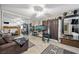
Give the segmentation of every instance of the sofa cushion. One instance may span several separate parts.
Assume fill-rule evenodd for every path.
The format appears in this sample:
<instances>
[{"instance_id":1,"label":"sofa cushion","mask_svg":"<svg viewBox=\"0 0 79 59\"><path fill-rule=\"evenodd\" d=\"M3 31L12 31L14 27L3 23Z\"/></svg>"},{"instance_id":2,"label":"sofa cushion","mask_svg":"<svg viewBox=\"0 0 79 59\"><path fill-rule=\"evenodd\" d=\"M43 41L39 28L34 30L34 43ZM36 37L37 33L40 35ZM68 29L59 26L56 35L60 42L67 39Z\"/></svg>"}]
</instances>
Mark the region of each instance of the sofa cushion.
<instances>
[{"instance_id":1,"label":"sofa cushion","mask_svg":"<svg viewBox=\"0 0 79 59\"><path fill-rule=\"evenodd\" d=\"M26 42L26 38L24 37L23 37L13 40L22 47Z\"/></svg>"},{"instance_id":2,"label":"sofa cushion","mask_svg":"<svg viewBox=\"0 0 79 59\"><path fill-rule=\"evenodd\" d=\"M0 45L7 43L4 41L5 40L0 37Z\"/></svg>"},{"instance_id":3,"label":"sofa cushion","mask_svg":"<svg viewBox=\"0 0 79 59\"><path fill-rule=\"evenodd\" d=\"M6 40L4 41L8 43L13 41L13 39L12 35L8 34L3 34L3 39Z\"/></svg>"}]
</instances>

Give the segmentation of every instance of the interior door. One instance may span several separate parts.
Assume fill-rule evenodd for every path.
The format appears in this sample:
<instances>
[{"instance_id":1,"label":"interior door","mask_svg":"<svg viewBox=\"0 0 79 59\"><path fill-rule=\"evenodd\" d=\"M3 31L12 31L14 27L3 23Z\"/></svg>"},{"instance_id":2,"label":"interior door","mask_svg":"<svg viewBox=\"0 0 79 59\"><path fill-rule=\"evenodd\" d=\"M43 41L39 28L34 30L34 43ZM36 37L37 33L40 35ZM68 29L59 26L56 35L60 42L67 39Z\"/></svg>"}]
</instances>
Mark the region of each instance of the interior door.
<instances>
[{"instance_id":1,"label":"interior door","mask_svg":"<svg viewBox=\"0 0 79 59\"><path fill-rule=\"evenodd\" d=\"M47 26L47 28L49 23L50 25L49 26L50 32L50 36L53 40L54 39L58 40L58 20L50 20L46 21L43 21L43 25ZM46 31L48 30L44 31L42 32L48 32Z\"/></svg>"},{"instance_id":2,"label":"interior door","mask_svg":"<svg viewBox=\"0 0 79 59\"><path fill-rule=\"evenodd\" d=\"M58 40L58 20L50 20L49 24L50 22L50 34L52 39L54 39Z\"/></svg>"}]
</instances>

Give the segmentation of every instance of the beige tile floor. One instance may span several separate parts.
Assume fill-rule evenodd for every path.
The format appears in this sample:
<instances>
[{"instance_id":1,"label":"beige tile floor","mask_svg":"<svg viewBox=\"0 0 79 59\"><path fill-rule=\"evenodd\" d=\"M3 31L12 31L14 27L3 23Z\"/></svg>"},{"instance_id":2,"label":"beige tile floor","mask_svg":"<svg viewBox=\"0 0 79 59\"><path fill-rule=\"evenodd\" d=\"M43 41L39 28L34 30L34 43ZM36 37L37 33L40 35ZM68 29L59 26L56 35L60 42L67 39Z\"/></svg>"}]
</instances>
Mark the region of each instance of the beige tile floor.
<instances>
[{"instance_id":1,"label":"beige tile floor","mask_svg":"<svg viewBox=\"0 0 79 59\"><path fill-rule=\"evenodd\" d=\"M67 45L61 44L60 43L55 41L55 40L52 39L49 43L45 42L42 41L42 38L38 37L31 36L29 37L29 41L30 41L36 45L28 49L29 50L22 53L25 54L40 54L43 50L47 48L49 44L52 44L60 47L64 49L66 49L73 52L78 53L79 53L79 48L72 47Z\"/></svg>"},{"instance_id":2,"label":"beige tile floor","mask_svg":"<svg viewBox=\"0 0 79 59\"><path fill-rule=\"evenodd\" d=\"M24 53L29 54L40 54L47 46L48 48L49 43L47 43L43 42L41 38L40 37L36 37L32 36L29 38L29 42L30 41L36 45L28 49L29 50L24 52Z\"/></svg>"}]
</instances>

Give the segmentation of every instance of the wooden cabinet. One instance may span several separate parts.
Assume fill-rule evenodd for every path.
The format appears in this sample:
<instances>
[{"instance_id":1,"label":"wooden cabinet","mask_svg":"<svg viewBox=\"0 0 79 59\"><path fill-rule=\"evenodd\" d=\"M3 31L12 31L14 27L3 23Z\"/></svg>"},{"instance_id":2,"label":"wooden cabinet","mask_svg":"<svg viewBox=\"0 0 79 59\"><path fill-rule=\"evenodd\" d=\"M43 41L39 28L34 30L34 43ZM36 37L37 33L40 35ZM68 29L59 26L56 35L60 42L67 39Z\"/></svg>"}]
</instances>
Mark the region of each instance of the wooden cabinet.
<instances>
[{"instance_id":1,"label":"wooden cabinet","mask_svg":"<svg viewBox=\"0 0 79 59\"><path fill-rule=\"evenodd\" d=\"M61 38L61 43L64 44L68 45L79 48L79 41L78 40L74 40L65 38Z\"/></svg>"}]
</instances>

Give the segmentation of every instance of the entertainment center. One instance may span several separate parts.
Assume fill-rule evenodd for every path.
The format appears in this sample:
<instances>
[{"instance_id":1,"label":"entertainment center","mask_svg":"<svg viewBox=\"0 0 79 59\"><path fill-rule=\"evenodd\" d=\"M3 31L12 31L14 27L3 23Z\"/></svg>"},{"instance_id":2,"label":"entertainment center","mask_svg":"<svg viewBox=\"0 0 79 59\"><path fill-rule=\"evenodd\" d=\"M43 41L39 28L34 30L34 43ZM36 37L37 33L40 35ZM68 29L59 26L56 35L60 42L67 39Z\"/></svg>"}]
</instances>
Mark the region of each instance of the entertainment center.
<instances>
[{"instance_id":1,"label":"entertainment center","mask_svg":"<svg viewBox=\"0 0 79 59\"><path fill-rule=\"evenodd\" d=\"M71 16L66 16L64 19L64 25L63 29L64 27L64 32L62 37L61 38L61 43L64 44L68 45L79 48L79 15L69 15Z\"/></svg>"}]
</instances>

